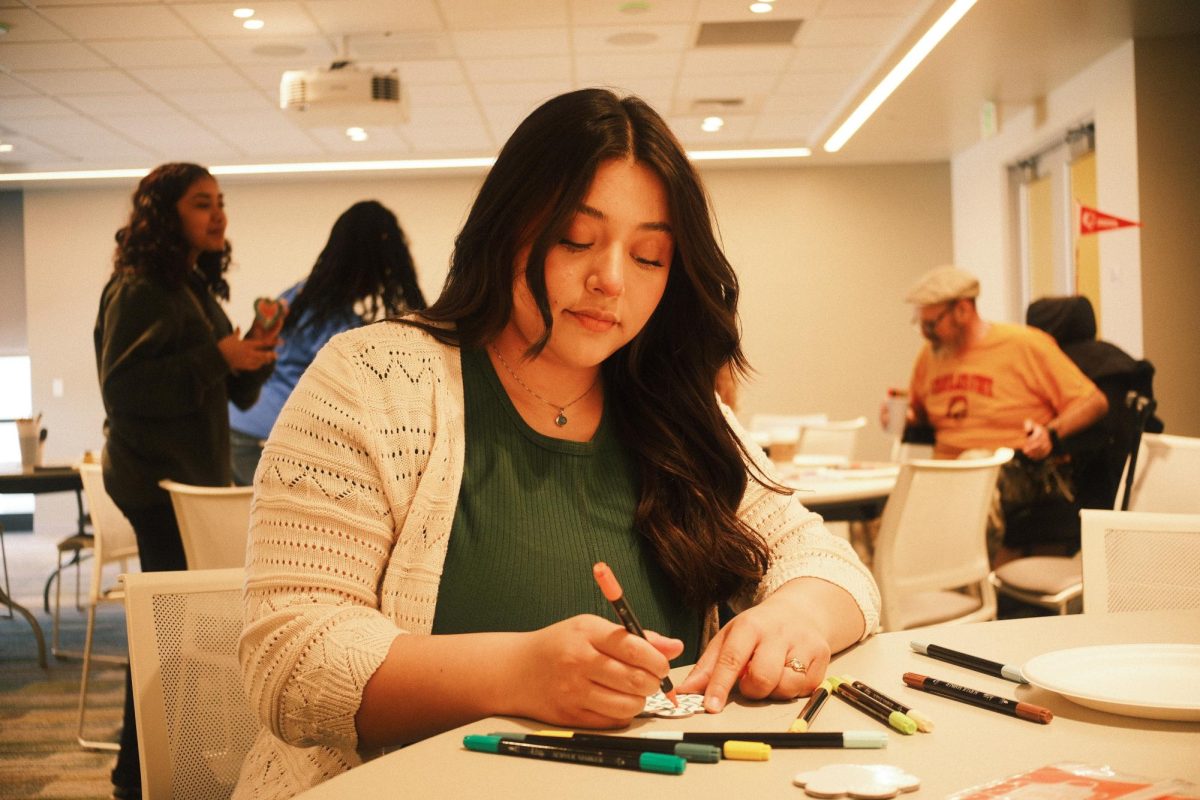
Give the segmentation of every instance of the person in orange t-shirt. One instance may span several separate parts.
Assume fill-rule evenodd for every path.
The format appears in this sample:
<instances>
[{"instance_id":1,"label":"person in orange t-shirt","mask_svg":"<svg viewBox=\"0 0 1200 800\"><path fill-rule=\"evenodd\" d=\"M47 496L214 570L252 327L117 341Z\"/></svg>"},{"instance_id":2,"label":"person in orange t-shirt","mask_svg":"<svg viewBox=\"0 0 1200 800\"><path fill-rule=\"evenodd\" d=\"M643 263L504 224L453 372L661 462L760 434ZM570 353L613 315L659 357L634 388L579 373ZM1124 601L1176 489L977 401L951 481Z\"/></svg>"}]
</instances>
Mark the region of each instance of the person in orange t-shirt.
<instances>
[{"instance_id":1,"label":"person in orange t-shirt","mask_svg":"<svg viewBox=\"0 0 1200 800\"><path fill-rule=\"evenodd\" d=\"M976 276L950 265L931 270L919 279L905 299L914 305L925 344L917 358L910 385L910 403L906 423L931 425L935 432L935 457L953 458L970 449L1010 447L1034 462L1048 458L1058 441L1087 428L1105 415L1108 405L1105 396L1060 349L1051 335L1027 326L986 321L975 308L980 285ZM997 562L1009 559L1016 553L1001 551L996 554Z\"/></svg>"}]
</instances>

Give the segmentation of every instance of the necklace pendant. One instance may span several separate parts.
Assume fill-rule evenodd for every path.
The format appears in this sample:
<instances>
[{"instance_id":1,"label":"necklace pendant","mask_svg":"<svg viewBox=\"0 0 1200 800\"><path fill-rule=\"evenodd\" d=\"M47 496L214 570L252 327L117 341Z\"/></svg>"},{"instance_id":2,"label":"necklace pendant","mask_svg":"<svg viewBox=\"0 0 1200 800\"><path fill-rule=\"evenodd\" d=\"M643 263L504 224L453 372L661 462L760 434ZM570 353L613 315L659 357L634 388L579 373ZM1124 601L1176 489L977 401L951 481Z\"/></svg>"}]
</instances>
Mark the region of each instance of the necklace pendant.
<instances>
[{"instance_id":1,"label":"necklace pendant","mask_svg":"<svg viewBox=\"0 0 1200 800\"><path fill-rule=\"evenodd\" d=\"M558 414L555 418L554 421L557 426L562 427L566 425L568 421L567 417L565 415L565 409L560 409Z\"/></svg>"}]
</instances>

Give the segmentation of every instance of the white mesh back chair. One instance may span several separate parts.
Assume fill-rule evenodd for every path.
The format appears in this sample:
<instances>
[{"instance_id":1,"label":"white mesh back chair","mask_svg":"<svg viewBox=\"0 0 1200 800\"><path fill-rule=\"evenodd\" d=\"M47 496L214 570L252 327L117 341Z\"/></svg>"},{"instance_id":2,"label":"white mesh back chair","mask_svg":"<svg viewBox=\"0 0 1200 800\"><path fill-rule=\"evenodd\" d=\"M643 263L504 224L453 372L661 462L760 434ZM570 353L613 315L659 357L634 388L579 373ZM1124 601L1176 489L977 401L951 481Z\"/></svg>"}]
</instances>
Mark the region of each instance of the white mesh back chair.
<instances>
[{"instance_id":1,"label":"white mesh back chair","mask_svg":"<svg viewBox=\"0 0 1200 800\"><path fill-rule=\"evenodd\" d=\"M949 460L916 460L902 464L895 487L884 508L872 568L882 596L881 626L885 632L944 622L969 622L996 618L995 594L987 579L990 570L986 538L987 518L1001 465L1012 458L1013 450L1002 447L986 458Z\"/></svg>"},{"instance_id":2,"label":"white mesh back chair","mask_svg":"<svg viewBox=\"0 0 1200 800\"><path fill-rule=\"evenodd\" d=\"M1083 561L1083 609L1086 614L1144 610L1200 608L1200 514L1169 514L1084 509L1081 513L1081 534Z\"/></svg>"},{"instance_id":3,"label":"white mesh back chair","mask_svg":"<svg viewBox=\"0 0 1200 800\"><path fill-rule=\"evenodd\" d=\"M57 587L52 628L52 651L58 657L83 656L78 709L77 741L83 748L101 750L118 750L116 742L92 740L84 737L90 672L93 661L127 664L125 654L93 654L93 642L97 609L102 602L122 602L121 586L116 581L116 574L128 572L131 565L137 565L138 548L133 528L106 492L100 464L83 462L78 466L93 528L92 556L92 571L86 608L87 618L84 648L82 652L68 651L59 647L59 629L61 597L61 580ZM106 569L110 566L111 583L105 588Z\"/></svg>"},{"instance_id":4,"label":"white mesh back chair","mask_svg":"<svg viewBox=\"0 0 1200 800\"><path fill-rule=\"evenodd\" d=\"M244 566L253 487L206 487L184 484L169 480L161 480L158 484L169 492L178 523L189 569L215 569Z\"/></svg>"},{"instance_id":5,"label":"white mesh back chair","mask_svg":"<svg viewBox=\"0 0 1200 800\"><path fill-rule=\"evenodd\" d=\"M854 457L859 431L867 425L867 418L861 416L853 419L843 420L828 420L803 424L801 428L797 451L803 455L824 455L841 457L848 460Z\"/></svg>"},{"instance_id":6,"label":"white mesh back chair","mask_svg":"<svg viewBox=\"0 0 1200 800\"><path fill-rule=\"evenodd\" d=\"M126 611L143 793L148 800L224 800L232 794L242 763L260 726L244 694L236 648L242 628L243 568L144 573L126 577Z\"/></svg>"},{"instance_id":7,"label":"white mesh back chair","mask_svg":"<svg viewBox=\"0 0 1200 800\"><path fill-rule=\"evenodd\" d=\"M1142 435L1127 510L1165 513L1200 513L1200 438L1148 433ZM1126 485L1124 475L1120 486ZM1122 495L1118 491L1118 504Z\"/></svg>"}]
</instances>

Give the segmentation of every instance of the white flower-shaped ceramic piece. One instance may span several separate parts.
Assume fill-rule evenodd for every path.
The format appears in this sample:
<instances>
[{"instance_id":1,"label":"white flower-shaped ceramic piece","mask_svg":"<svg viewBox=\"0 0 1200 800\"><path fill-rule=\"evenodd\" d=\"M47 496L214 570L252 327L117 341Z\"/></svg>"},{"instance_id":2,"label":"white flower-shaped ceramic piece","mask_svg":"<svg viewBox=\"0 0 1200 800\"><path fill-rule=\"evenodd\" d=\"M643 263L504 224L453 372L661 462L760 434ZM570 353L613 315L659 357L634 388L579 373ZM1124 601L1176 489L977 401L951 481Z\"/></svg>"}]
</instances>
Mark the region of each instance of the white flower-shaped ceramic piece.
<instances>
[{"instance_id":1,"label":"white flower-shaped ceramic piece","mask_svg":"<svg viewBox=\"0 0 1200 800\"><path fill-rule=\"evenodd\" d=\"M883 800L894 797L899 793L915 791L919 786L921 779L894 766L881 764L869 765L834 764L815 770L798 773L793 777L793 783L804 788L809 796L821 798L838 798L844 796L858 800Z\"/></svg>"}]
</instances>

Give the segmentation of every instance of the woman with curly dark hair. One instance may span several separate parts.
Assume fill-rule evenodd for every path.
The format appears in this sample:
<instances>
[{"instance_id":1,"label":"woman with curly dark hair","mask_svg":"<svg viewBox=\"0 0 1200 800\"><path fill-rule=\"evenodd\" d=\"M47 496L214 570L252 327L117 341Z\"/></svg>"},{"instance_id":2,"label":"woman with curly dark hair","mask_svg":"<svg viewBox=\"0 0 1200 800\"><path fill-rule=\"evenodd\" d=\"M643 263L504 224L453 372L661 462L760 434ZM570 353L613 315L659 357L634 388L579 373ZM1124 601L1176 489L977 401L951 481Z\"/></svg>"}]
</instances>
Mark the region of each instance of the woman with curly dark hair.
<instances>
[{"instance_id":1,"label":"woman with curly dark hair","mask_svg":"<svg viewBox=\"0 0 1200 800\"><path fill-rule=\"evenodd\" d=\"M324 347L292 393L268 440L255 480L240 655L249 695L263 726L243 766L234 798L286 798L361 762L363 756L489 716L520 716L559 726L609 728L628 725L668 673L671 660L695 664L676 690L703 694L705 709L719 713L735 688L748 698L792 699L817 687L833 653L872 633L878 622L879 596L869 570L782 486L713 390L719 368L740 365L736 275L718 244L702 182L664 120L641 100L590 88L550 99L518 126L485 179L459 236L442 296L422 313L340 334ZM644 639L626 631L593 581L594 564L610 564L647 631ZM718 630L721 604L740 612Z\"/></svg>"},{"instance_id":2,"label":"woman with curly dark hair","mask_svg":"<svg viewBox=\"0 0 1200 800\"><path fill-rule=\"evenodd\" d=\"M117 232L113 272L102 294L94 332L94 343L101 393L105 409L103 465L105 488L135 529L142 571L180 570L188 568L170 498L157 482L166 478L195 485L224 486L231 484L227 401L246 407L253 403L272 366L276 333L255 330L243 340L217 302L230 294L224 275L231 260L222 195L216 181L202 166L170 162L155 169L142 179L132 197L133 209L127 224ZM131 689L127 684L124 728L113 780L115 798L140 797L140 775Z\"/></svg>"},{"instance_id":3,"label":"woman with curly dark hair","mask_svg":"<svg viewBox=\"0 0 1200 800\"><path fill-rule=\"evenodd\" d=\"M252 482L262 451L261 441L266 439L285 401L321 347L335 334L386 317L426 308L406 238L394 213L375 200L357 202L336 219L326 243L307 278L285 291L278 300L289 312L282 329L275 370L264 386L257 402L247 411L230 404L232 466L235 482L244 486Z\"/></svg>"}]
</instances>

